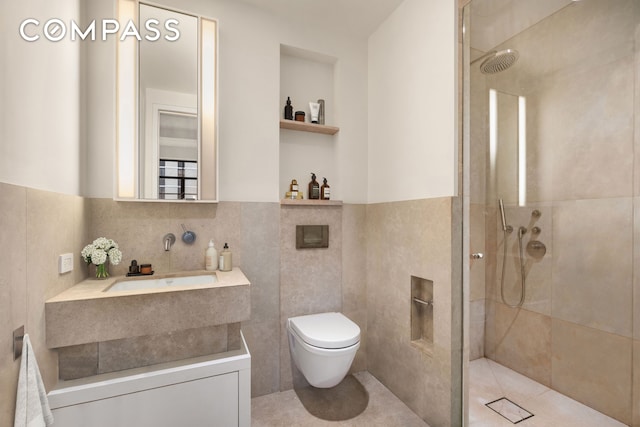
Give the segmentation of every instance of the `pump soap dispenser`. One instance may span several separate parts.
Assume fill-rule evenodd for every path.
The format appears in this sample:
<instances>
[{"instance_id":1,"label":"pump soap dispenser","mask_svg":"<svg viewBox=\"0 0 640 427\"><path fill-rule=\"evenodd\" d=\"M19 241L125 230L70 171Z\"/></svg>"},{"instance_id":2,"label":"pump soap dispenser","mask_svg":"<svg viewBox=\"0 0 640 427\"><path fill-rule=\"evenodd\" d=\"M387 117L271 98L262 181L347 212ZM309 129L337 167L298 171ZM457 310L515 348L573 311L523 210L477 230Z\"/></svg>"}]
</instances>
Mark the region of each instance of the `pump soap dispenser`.
<instances>
[{"instance_id":1,"label":"pump soap dispenser","mask_svg":"<svg viewBox=\"0 0 640 427\"><path fill-rule=\"evenodd\" d=\"M231 271L232 269L232 254L227 243L225 243L223 249L220 254L219 261L219 265L220 271Z\"/></svg>"},{"instance_id":2,"label":"pump soap dispenser","mask_svg":"<svg viewBox=\"0 0 640 427\"><path fill-rule=\"evenodd\" d=\"M321 199L324 200L330 200L330 187L327 182L327 178L323 178L323 184L321 188Z\"/></svg>"},{"instance_id":3,"label":"pump soap dispenser","mask_svg":"<svg viewBox=\"0 0 640 427\"><path fill-rule=\"evenodd\" d=\"M320 186L318 182L316 180L316 176L312 171L311 176L312 179L308 186L308 198L311 199L320 199Z\"/></svg>"},{"instance_id":4,"label":"pump soap dispenser","mask_svg":"<svg viewBox=\"0 0 640 427\"><path fill-rule=\"evenodd\" d=\"M290 97L287 97L286 104L284 110L284 118L288 120L293 120L293 107L291 103Z\"/></svg>"},{"instance_id":5,"label":"pump soap dispenser","mask_svg":"<svg viewBox=\"0 0 640 427\"><path fill-rule=\"evenodd\" d=\"M215 271L218 267L218 255L216 249L215 249L213 240L211 239L205 252L205 269L208 271Z\"/></svg>"}]
</instances>

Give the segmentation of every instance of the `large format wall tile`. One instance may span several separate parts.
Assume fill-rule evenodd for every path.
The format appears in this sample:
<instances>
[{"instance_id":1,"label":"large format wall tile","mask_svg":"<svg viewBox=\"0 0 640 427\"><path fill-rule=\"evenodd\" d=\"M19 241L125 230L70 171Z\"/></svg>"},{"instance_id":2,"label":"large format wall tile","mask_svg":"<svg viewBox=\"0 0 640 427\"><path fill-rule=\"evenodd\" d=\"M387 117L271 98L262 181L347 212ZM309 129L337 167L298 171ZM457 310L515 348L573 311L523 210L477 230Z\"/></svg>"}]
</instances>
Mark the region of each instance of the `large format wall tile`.
<instances>
[{"instance_id":1,"label":"large format wall tile","mask_svg":"<svg viewBox=\"0 0 640 427\"><path fill-rule=\"evenodd\" d=\"M633 317L633 338L640 341L640 315L637 314L640 313L640 198L634 196L633 203L633 216L634 220L633 225L633 302L633 313L635 314Z\"/></svg>"},{"instance_id":2,"label":"large format wall tile","mask_svg":"<svg viewBox=\"0 0 640 427\"><path fill-rule=\"evenodd\" d=\"M626 424L631 423L632 361L632 343L631 339L585 327L553 318L552 329L552 388Z\"/></svg>"},{"instance_id":3,"label":"large format wall tile","mask_svg":"<svg viewBox=\"0 0 640 427\"><path fill-rule=\"evenodd\" d=\"M279 391L279 366L280 362L279 351L280 297L279 293L280 279L280 205L276 203L241 203L242 225L242 270L251 282L251 320L242 324L242 330L252 355L252 397Z\"/></svg>"},{"instance_id":4,"label":"large format wall tile","mask_svg":"<svg viewBox=\"0 0 640 427\"><path fill-rule=\"evenodd\" d=\"M469 360L473 360L484 357L485 353L485 320L486 316L485 311L485 299L480 300L471 301L470 305L469 326Z\"/></svg>"},{"instance_id":5,"label":"large format wall tile","mask_svg":"<svg viewBox=\"0 0 640 427\"><path fill-rule=\"evenodd\" d=\"M342 310L342 207L338 206L315 207L311 206L284 206L280 209L280 352L280 390L293 388L295 369L290 358L286 321L289 317ZM296 249L296 225L329 225L329 247L325 249Z\"/></svg>"},{"instance_id":6,"label":"large format wall tile","mask_svg":"<svg viewBox=\"0 0 640 427\"><path fill-rule=\"evenodd\" d=\"M115 202L109 199L89 199L91 206L91 240L100 236L110 237L118 242L123 252L123 264L112 268L113 274L124 274L131 260L135 259L140 263L151 263L156 272L204 269L204 251L210 239L213 240L219 253L227 241L233 254L233 265L241 268L251 283L251 321L243 322L242 328L254 362L252 372L252 395L260 395L279 390L279 361L280 285L280 205L276 203L254 203L222 202L215 204L171 204ZM197 238L194 244L188 245L181 241L182 230L181 223L196 233ZM171 231L178 239L169 252L164 251L162 237Z\"/></svg>"},{"instance_id":7,"label":"large format wall tile","mask_svg":"<svg viewBox=\"0 0 640 427\"><path fill-rule=\"evenodd\" d=\"M45 317L44 302L49 298L54 296L77 283L83 276L81 263L74 259L74 272L58 274L58 255L70 252L79 255L79 249L82 241L86 239L88 219L84 198L31 189L27 189L27 231L26 236L27 254L40 254L39 262L29 263L26 270L28 299L27 304L28 315L26 332L29 333L45 383L48 389L56 384L58 359L55 352L47 349L45 339Z\"/></svg>"},{"instance_id":8,"label":"large format wall tile","mask_svg":"<svg viewBox=\"0 0 640 427\"><path fill-rule=\"evenodd\" d=\"M568 321L630 337L632 325L632 288L633 210L631 197L622 199L584 200L555 204L553 218L553 303L552 316Z\"/></svg>"},{"instance_id":9,"label":"large format wall tile","mask_svg":"<svg viewBox=\"0 0 640 427\"><path fill-rule=\"evenodd\" d=\"M549 117L548 126L540 130L540 140L552 164L553 200L564 200L606 197L628 197L632 195L633 171L633 156L629 155L633 149L633 95L634 73L632 56L610 63L599 64L589 68L576 70L556 78L539 94L544 111ZM584 87L598 87L598 91L586 91ZM567 123L575 124L567 127Z\"/></svg>"},{"instance_id":10,"label":"large format wall tile","mask_svg":"<svg viewBox=\"0 0 640 427\"><path fill-rule=\"evenodd\" d=\"M368 370L379 379L424 419L434 426L451 424L451 403L455 400L452 391L452 340L453 302L452 289L457 289L452 282L452 200L447 198L367 205L367 263L368 357ZM433 281L434 344L432 353L428 354L411 344L411 275Z\"/></svg>"},{"instance_id":11,"label":"large format wall tile","mask_svg":"<svg viewBox=\"0 0 640 427\"><path fill-rule=\"evenodd\" d=\"M111 270L116 274L126 274L130 260L136 259L140 263L151 263L156 273L181 270L204 269L204 252L210 239L214 241L217 251L221 251L225 242L228 242L233 254L233 263L238 266L242 265L242 250L241 203L227 202L215 204L170 204L118 202L108 199L91 199L91 217L90 236L91 240L101 236L114 239L119 244L123 254L123 262ZM195 243L189 245L184 243L181 238L183 232L182 223L197 235ZM174 233L176 242L169 251L164 251L163 238L168 233Z\"/></svg>"},{"instance_id":12,"label":"large format wall tile","mask_svg":"<svg viewBox=\"0 0 640 427\"><path fill-rule=\"evenodd\" d=\"M13 425L15 405L15 398L20 360L13 361L12 344L12 331L22 325L26 325L27 315L27 297L26 274L27 264L26 233L27 189L20 187L0 183L0 245L5 249L0 259L0 318L0 346L3 350L0 354L0 393L3 397L0 401L0 425Z\"/></svg>"},{"instance_id":13,"label":"large format wall tile","mask_svg":"<svg viewBox=\"0 0 640 427\"><path fill-rule=\"evenodd\" d=\"M500 303L495 303L495 322L493 326L494 352L494 360L547 386L551 385L551 317L540 314L523 309L512 309Z\"/></svg>"},{"instance_id":14,"label":"large format wall tile","mask_svg":"<svg viewBox=\"0 0 640 427\"><path fill-rule=\"evenodd\" d=\"M633 366L632 368L633 374L632 407L633 427L640 426L640 341L634 340L633 343Z\"/></svg>"},{"instance_id":15,"label":"large format wall tile","mask_svg":"<svg viewBox=\"0 0 640 427\"><path fill-rule=\"evenodd\" d=\"M3 273L0 279L0 315L2 326L0 344L7 350L12 348L12 331L23 324L30 338L47 390L55 385L58 377L57 356L56 352L48 350L45 343L45 328L44 301L73 285L83 277L83 273L76 259L75 270L69 273L58 274L58 255L69 252L79 253L78 247L86 238L88 218L84 198L37 190L0 183L0 244L7 249L0 260L0 269ZM0 425L11 425L13 421L17 376L20 360L13 361L12 351L5 351L0 359L0 389L6 398L0 399Z\"/></svg>"},{"instance_id":16,"label":"large format wall tile","mask_svg":"<svg viewBox=\"0 0 640 427\"><path fill-rule=\"evenodd\" d=\"M342 307L343 313L361 328L361 339L360 348L352 365L352 372L366 370L367 364L366 360L367 350L367 321L366 298L367 287L366 278L366 205L344 204L343 208L342 229L343 244L342 259Z\"/></svg>"}]
</instances>

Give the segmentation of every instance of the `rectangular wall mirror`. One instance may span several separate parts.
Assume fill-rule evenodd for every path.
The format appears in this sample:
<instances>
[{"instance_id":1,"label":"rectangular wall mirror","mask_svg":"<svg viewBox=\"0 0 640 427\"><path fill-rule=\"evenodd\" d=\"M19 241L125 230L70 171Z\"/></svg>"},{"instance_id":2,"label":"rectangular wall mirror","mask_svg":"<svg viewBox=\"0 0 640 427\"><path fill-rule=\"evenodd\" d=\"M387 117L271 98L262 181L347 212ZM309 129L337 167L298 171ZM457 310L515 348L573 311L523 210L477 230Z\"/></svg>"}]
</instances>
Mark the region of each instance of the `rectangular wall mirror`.
<instances>
[{"instance_id":1,"label":"rectangular wall mirror","mask_svg":"<svg viewBox=\"0 0 640 427\"><path fill-rule=\"evenodd\" d=\"M175 10L135 0L119 0L118 22L124 27L129 21L135 23L135 31L128 27L122 28L118 46L118 132L116 166L116 200L192 202L216 202L218 193L217 116L217 21L193 13Z\"/></svg>"}]
</instances>

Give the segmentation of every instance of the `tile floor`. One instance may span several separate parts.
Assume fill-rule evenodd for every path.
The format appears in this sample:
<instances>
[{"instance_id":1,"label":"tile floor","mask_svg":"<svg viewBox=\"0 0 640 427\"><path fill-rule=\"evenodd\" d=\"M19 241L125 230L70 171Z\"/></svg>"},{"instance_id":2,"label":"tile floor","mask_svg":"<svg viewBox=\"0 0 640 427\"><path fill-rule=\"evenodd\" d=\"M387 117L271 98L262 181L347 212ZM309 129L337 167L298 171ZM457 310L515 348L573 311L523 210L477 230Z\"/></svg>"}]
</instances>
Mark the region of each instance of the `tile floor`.
<instances>
[{"instance_id":1,"label":"tile floor","mask_svg":"<svg viewBox=\"0 0 640 427\"><path fill-rule=\"evenodd\" d=\"M625 427L625 425L578 402L488 359L482 358L471 362L469 372L469 420L468 427L511 427L515 425L526 427ZM361 372L354 375L367 392L369 401L365 410L355 417L342 421L330 421L317 418L306 409L297 393L293 390L263 396L252 399L252 427L287 427L294 426L317 427L327 426L400 427L430 427L368 372ZM535 415L515 424L484 405L504 397ZM507 403L512 412L508 415L516 420L519 413L524 418L526 414L518 409Z\"/></svg>"},{"instance_id":2,"label":"tile floor","mask_svg":"<svg viewBox=\"0 0 640 427\"><path fill-rule=\"evenodd\" d=\"M368 404L365 410L353 418L342 421L328 421L315 417L305 409L302 402L294 390L290 390L258 397L252 399L252 427L288 427L293 426L316 427L326 426L399 427L430 427L367 371L353 374L368 393Z\"/></svg>"},{"instance_id":3,"label":"tile floor","mask_svg":"<svg viewBox=\"0 0 640 427\"><path fill-rule=\"evenodd\" d=\"M525 427L624 427L625 425L555 391L488 359L482 358L470 362L469 373L469 427L512 427L514 424L484 405L504 396L535 415L514 425ZM511 417L517 417L512 412Z\"/></svg>"}]
</instances>

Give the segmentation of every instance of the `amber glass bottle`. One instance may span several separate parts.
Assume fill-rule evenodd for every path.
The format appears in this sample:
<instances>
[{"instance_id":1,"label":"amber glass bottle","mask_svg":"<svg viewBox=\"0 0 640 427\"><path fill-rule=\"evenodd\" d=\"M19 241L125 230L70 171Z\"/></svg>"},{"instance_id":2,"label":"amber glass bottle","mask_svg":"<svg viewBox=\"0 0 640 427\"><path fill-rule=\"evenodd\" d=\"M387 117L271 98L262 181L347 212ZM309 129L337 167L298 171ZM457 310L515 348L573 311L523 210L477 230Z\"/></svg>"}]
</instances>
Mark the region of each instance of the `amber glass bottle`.
<instances>
[{"instance_id":1,"label":"amber glass bottle","mask_svg":"<svg viewBox=\"0 0 640 427\"><path fill-rule=\"evenodd\" d=\"M325 178L323 178L323 184L321 187L321 199L324 200L330 200L330 187L327 183L327 179Z\"/></svg>"},{"instance_id":2,"label":"amber glass bottle","mask_svg":"<svg viewBox=\"0 0 640 427\"><path fill-rule=\"evenodd\" d=\"M316 181L316 177L315 173L311 173L312 180L309 184L308 189L308 198L311 199L320 199L320 186L318 182Z\"/></svg>"},{"instance_id":3,"label":"amber glass bottle","mask_svg":"<svg viewBox=\"0 0 640 427\"><path fill-rule=\"evenodd\" d=\"M284 110L284 118L288 120L293 120L293 106L292 108L290 97L287 97L286 104Z\"/></svg>"}]
</instances>

